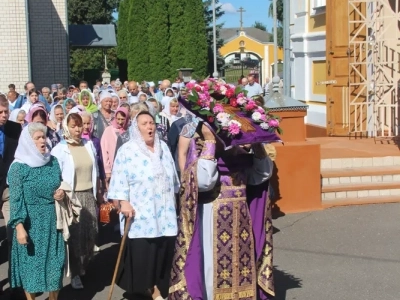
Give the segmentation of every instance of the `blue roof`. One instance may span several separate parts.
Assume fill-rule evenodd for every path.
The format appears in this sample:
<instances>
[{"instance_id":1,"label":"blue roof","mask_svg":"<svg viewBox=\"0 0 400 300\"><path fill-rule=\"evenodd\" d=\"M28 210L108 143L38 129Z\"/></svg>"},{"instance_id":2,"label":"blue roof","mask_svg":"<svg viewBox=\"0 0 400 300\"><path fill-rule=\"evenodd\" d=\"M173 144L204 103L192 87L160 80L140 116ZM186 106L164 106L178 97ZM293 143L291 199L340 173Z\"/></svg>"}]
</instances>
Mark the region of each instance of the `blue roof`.
<instances>
[{"instance_id":1,"label":"blue roof","mask_svg":"<svg viewBox=\"0 0 400 300\"><path fill-rule=\"evenodd\" d=\"M104 25L102 24L94 24L92 25L69 25L69 38L70 46L77 47L105 48L117 46L116 36L115 32L115 28L113 24Z\"/></svg>"}]
</instances>

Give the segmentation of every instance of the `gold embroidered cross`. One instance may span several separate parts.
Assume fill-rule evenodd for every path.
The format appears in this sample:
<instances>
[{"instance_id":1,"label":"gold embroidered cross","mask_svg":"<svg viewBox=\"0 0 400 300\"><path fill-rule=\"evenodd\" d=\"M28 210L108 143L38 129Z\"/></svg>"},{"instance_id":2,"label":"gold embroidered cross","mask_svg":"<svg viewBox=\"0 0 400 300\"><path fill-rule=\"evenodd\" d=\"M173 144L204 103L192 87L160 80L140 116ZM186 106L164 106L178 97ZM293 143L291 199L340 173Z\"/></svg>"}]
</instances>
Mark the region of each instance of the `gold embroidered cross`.
<instances>
[{"instance_id":1,"label":"gold embroidered cross","mask_svg":"<svg viewBox=\"0 0 400 300\"><path fill-rule=\"evenodd\" d=\"M244 267L241 272L242 276L246 277L250 274L250 270L246 267Z\"/></svg>"},{"instance_id":2,"label":"gold embroidered cross","mask_svg":"<svg viewBox=\"0 0 400 300\"><path fill-rule=\"evenodd\" d=\"M232 213L226 208L228 207L224 206L223 211L222 209L221 213L224 217L225 218L230 214Z\"/></svg>"},{"instance_id":3,"label":"gold embroidered cross","mask_svg":"<svg viewBox=\"0 0 400 300\"><path fill-rule=\"evenodd\" d=\"M230 272L226 269L225 269L220 273L222 274L220 274L223 279L226 279L230 277Z\"/></svg>"},{"instance_id":4,"label":"gold embroidered cross","mask_svg":"<svg viewBox=\"0 0 400 300\"><path fill-rule=\"evenodd\" d=\"M225 269L230 263L229 259L228 261L225 255L222 261L220 261L221 264L224 268Z\"/></svg>"},{"instance_id":5,"label":"gold embroidered cross","mask_svg":"<svg viewBox=\"0 0 400 300\"><path fill-rule=\"evenodd\" d=\"M230 239L230 235L225 232L227 231L224 231L222 235L221 234L220 238L224 243Z\"/></svg>"}]
</instances>

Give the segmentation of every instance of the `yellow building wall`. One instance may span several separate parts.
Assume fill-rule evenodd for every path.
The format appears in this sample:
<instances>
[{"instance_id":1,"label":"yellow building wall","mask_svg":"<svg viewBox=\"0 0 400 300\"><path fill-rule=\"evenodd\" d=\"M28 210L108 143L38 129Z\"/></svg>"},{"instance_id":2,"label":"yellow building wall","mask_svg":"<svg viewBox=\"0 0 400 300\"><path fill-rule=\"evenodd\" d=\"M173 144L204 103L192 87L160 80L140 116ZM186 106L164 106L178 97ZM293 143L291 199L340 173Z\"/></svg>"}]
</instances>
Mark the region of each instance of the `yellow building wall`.
<instances>
[{"instance_id":1,"label":"yellow building wall","mask_svg":"<svg viewBox=\"0 0 400 300\"><path fill-rule=\"evenodd\" d=\"M325 14L321 14L314 16L310 16L309 23L309 32L315 32L322 31L326 31L326 14L324 13Z\"/></svg>"},{"instance_id":2,"label":"yellow building wall","mask_svg":"<svg viewBox=\"0 0 400 300\"><path fill-rule=\"evenodd\" d=\"M326 86L325 84L321 85L317 85L317 82L324 81L326 80L326 63L325 59L320 61L313 61L312 66L312 77L313 89L312 87L313 94L320 95L326 95Z\"/></svg>"},{"instance_id":3,"label":"yellow building wall","mask_svg":"<svg viewBox=\"0 0 400 300\"><path fill-rule=\"evenodd\" d=\"M238 36L238 37L230 41L222 46L219 51L220 51L221 56L226 57L228 54L236 52L236 53L240 52L240 42L244 40L245 46L244 52L252 52L260 56L265 61L265 47L268 47L268 67L274 62L274 53L273 55L274 48L273 44L264 44L246 36ZM278 59L283 60L283 48L278 48Z\"/></svg>"}]
</instances>

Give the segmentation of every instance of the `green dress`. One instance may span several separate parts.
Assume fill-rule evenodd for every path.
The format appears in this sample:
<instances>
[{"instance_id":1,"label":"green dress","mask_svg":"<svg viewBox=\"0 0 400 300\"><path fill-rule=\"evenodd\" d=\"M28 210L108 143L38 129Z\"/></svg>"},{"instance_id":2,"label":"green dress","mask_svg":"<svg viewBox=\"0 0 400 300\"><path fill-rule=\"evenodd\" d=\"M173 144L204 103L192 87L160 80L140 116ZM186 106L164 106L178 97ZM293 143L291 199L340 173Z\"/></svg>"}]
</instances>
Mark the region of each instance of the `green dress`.
<instances>
[{"instance_id":1,"label":"green dress","mask_svg":"<svg viewBox=\"0 0 400 300\"><path fill-rule=\"evenodd\" d=\"M56 158L51 157L50 161L43 167L32 168L25 164L16 162L12 164L8 174L8 178L10 193L10 219L9 224L13 229L18 223L23 223L28 235L29 244L27 246L19 244L16 238L16 229L13 237L11 255L11 277L10 281L13 288L22 287L25 291L32 293L54 291L61 289L65 259L65 246L61 230L57 230L54 193L61 185L61 170Z\"/></svg>"}]
</instances>

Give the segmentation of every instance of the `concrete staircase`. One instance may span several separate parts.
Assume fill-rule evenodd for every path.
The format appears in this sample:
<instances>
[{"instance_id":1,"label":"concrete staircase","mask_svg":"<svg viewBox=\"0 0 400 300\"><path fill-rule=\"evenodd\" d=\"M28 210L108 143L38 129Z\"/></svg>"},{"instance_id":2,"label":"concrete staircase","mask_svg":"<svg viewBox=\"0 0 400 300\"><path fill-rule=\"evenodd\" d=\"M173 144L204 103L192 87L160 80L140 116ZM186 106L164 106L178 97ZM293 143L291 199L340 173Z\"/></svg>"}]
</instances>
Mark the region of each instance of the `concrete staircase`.
<instances>
[{"instance_id":1,"label":"concrete staircase","mask_svg":"<svg viewBox=\"0 0 400 300\"><path fill-rule=\"evenodd\" d=\"M400 156L389 156L385 157L361 158L347 158L321 159L321 193L322 203L324 207L343 205L375 203L379 203L400 202Z\"/></svg>"}]
</instances>

